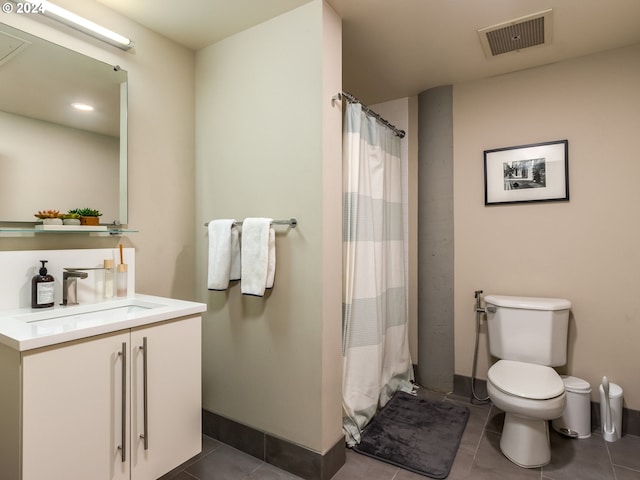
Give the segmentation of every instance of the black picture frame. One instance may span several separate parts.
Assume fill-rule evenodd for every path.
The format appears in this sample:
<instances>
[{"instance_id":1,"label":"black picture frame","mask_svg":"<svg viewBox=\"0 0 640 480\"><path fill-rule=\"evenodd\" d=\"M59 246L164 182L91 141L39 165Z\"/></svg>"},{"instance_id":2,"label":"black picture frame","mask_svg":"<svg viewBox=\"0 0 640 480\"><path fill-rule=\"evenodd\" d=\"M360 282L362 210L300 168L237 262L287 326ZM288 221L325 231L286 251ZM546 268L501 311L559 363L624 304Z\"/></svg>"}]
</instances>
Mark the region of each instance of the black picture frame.
<instances>
[{"instance_id":1,"label":"black picture frame","mask_svg":"<svg viewBox=\"0 0 640 480\"><path fill-rule=\"evenodd\" d=\"M563 201L569 201L568 150L568 140L561 140L493 149L484 151L484 190L485 206L503 204Z\"/></svg>"}]
</instances>

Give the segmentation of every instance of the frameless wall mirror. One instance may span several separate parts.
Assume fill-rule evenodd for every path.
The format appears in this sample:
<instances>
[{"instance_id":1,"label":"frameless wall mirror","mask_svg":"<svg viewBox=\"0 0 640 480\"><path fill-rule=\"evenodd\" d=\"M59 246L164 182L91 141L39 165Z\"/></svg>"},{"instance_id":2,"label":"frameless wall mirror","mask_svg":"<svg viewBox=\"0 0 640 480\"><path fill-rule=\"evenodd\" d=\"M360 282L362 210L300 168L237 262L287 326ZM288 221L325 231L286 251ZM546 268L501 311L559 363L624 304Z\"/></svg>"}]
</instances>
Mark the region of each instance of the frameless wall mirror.
<instances>
[{"instance_id":1,"label":"frameless wall mirror","mask_svg":"<svg viewBox=\"0 0 640 480\"><path fill-rule=\"evenodd\" d=\"M73 208L93 208L102 212L101 223L127 223L127 72L116 66L107 64L0 23L0 140L0 222L34 222L36 211L53 209L64 213Z\"/></svg>"}]
</instances>

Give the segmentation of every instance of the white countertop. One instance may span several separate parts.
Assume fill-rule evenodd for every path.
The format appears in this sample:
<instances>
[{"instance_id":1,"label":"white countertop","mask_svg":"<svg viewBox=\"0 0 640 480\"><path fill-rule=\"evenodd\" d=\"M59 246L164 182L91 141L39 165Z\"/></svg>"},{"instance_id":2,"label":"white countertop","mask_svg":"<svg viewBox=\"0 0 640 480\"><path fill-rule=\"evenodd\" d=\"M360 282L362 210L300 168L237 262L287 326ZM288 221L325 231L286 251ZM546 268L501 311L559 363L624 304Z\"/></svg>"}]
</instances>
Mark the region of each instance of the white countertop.
<instances>
[{"instance_id":1,"label":"white countertop","mask_svg":"<svg viewBox=\"0 0 640 480\"><path fill-rule=\"evenodd\" d=\"M198 314L206 311L206 304L161 297L139 294L126 297L116 297L96 303L71 306L56 305L50 308L40 309L25 308L0 311L0 343L19 351L24 351L65 342L150 324L174 318Z\"/></svg>"}]
</instances>

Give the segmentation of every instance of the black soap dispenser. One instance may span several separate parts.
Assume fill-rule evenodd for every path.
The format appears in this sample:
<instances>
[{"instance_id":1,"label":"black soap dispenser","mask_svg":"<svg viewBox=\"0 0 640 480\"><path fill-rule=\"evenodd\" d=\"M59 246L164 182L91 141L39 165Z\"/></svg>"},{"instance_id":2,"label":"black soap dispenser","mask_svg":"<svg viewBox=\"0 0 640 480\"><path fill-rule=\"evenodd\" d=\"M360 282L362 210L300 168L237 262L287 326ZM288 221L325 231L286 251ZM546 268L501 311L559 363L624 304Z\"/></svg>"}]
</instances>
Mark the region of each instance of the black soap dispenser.
<instances>
[{"instance_id":1,"label":"black soap dispenser","mask_svg":"<svg viewBox=\"0 0 640 480\"><path fill-rule=\"evenodd\" d=\"M32 282L32 295L31 308L39 308L54 307L54 277L48 274L46 267L47 260L41 260L42 266L39 271L39 274L33 277Z\"/></svg>"}]
</instances>

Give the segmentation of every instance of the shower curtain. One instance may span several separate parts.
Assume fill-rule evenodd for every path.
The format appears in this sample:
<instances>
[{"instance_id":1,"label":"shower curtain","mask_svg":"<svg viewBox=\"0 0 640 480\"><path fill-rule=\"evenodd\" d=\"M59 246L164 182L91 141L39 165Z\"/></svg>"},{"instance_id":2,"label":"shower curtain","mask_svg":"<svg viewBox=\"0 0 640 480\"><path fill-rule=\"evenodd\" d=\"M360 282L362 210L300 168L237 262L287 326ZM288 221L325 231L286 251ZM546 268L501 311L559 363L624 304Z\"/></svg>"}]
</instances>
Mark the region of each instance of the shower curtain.
<instances>
[{"instance_id":1,"label":"shower curtain","mask_svg":"<svg viewBox=\"0 0 640 480\"><path fill-rule=\"evenodd\" d=\"M365 113L360 103L348 103L343 126L343 336L343 428L347 445L352 446L360 442L362 429L398 390L412 391L413 374L407 336L407 295L405 268L402 182L400 152L400 139L393 131Z\"/></svg>"}]
</instances>

